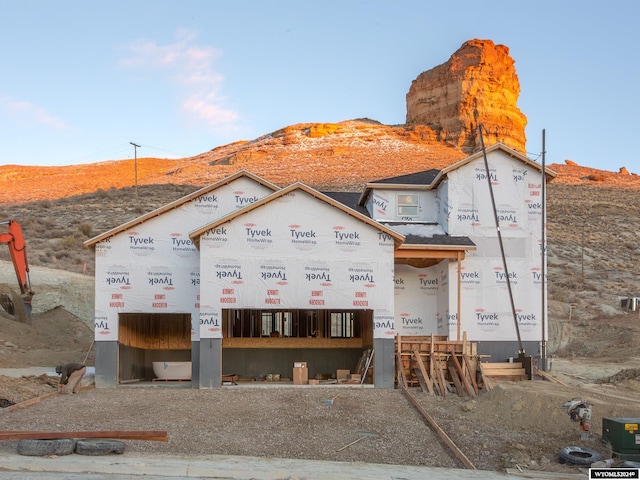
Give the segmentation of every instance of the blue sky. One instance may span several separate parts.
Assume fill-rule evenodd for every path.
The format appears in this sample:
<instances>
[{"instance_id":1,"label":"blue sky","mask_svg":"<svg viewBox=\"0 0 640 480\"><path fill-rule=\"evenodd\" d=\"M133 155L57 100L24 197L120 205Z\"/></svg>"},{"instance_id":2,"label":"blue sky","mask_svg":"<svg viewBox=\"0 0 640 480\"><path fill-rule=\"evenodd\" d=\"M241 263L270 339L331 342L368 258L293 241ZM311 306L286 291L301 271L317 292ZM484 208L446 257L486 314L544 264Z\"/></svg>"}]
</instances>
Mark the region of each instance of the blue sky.
<instances>
[{"instance_id":1,"label":"blue sky","mask_svg":"<svg viewBox=\"0 0 640 480\"><path fill-rule=\"evenodd\" d=\"M405 123L405 97L414 78L446 60L466 41L477 37L508 46L520 81L519 109L527 116L527 152L536 160L542 150L542 129L546 131L546 164L572 160L582 165L616 172L621 166L640 174L640 159L633 142L639 132L640 70L638 43L634 34L640 14L638 0L589 1L549 0L530 1L504 0L432 2L427 0L326 0L322 2L287 1L121 0L0 0L0 41L3 46L0 86L0 165L65 165L134 158L133 142L139 144L138 157L176 158L195 155L235 141L252 139L292 124L308 122L331 122L366 117L391 125Z\"/></svg>"}]
</instances>

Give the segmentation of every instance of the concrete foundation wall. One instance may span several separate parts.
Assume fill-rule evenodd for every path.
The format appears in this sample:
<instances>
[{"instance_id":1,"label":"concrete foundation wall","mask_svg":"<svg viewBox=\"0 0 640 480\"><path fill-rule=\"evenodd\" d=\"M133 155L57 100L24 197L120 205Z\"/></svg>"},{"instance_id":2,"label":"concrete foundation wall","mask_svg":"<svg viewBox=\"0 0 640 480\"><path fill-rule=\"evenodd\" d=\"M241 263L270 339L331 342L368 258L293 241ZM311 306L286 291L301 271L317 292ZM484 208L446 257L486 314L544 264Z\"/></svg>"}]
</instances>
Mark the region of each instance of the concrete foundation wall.
<instances>
[{"instance_id":1,"label":"concrete foundation wall","mask_svg":"<svg viewBox=\"0 0 640 480\"><path fill-rule=\"evenodd\" d=\"M117 386L117 374L118 342L114 341L101 341L95 343L95 384L96 388L113 388Z\"/></svg>"},{"instance_id":2,"label":"concrete foundation wall","mask_svg":"<svg viewBox=\"0 0 640 480\"><path fill-rule=\"evenodd\" d=\"M209 389L222 387L222 339L208 338L200 339L200 349L199 376L195 386L193 381L194 388Z\"/></svg>"},{"instance_id":3,"label":"concrete foundation wall","mask_svg":"<svg viewBox=\"0 0 640 480\"><path fill-rule=\"evenodd\" d=\"M262 379L267 373L277 373L286 378L292 378L294 362L306 362L308 369L308 378L313 379L318 374L335 374L337 369L347 369L354 373L359 359L362 355L362 349L284 349L280 348L262 349L224 349L222 354L223 368L225 374L237 374L244 378L257 378Z\"/></svg>"},{"instance_id":4,"label":"concrete foundation wall","mask_svg":"<svg viewBox=\"0 0 640 480\"><path fill-rule=\"evenodd\" d=\"M395 343L394 339L374 339L374 355L373 359L374 373L374 384L375 388L388 388L393 389L395 385Z\"/></svg>"}]
</instances>

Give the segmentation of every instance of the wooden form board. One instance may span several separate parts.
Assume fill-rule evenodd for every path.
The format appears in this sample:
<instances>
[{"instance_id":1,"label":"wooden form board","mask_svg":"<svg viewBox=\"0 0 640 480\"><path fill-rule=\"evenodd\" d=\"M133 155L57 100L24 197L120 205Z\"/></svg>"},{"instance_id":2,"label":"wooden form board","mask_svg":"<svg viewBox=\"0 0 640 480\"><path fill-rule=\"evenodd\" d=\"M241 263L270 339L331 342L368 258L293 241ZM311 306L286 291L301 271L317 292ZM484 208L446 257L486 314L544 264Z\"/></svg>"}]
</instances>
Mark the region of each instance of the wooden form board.
<instances>
[{"instance_id":1,"label":"wooden form board","mask_svg":"<svg viewBox=\"0 0 640 480\"><path fill-rule=\"evenodd\" d=\"M462 341L449 341L446 337L432 335L428 336L396 336L396 356L398 376L398 380L404 387L419 386L427 394L445 396L451 392L455 392L459 395L473 397L477 395L479 391L476 379L476 369L477 357L475 344L467 341L465 335Z\"/></svg>"},{"instance_id":2,"label":"wooden form board","mask_svg":"<svg viewBox=\"0 0 640 480\"><path fill-rule=\"evenodd\" d=\"M481 388L490 389L502 381L520 381L530 379L525 365L520 362L509 363L505 362L481 362L481 356L477 354L477 344L467 341L465 332L461 341L451 341L442 336L396 336L397 381L405 387L420 387L426 394L445 396L449 393L456 393L460 396L474 397L478 395Z\"/></svg>"}]
</instances>

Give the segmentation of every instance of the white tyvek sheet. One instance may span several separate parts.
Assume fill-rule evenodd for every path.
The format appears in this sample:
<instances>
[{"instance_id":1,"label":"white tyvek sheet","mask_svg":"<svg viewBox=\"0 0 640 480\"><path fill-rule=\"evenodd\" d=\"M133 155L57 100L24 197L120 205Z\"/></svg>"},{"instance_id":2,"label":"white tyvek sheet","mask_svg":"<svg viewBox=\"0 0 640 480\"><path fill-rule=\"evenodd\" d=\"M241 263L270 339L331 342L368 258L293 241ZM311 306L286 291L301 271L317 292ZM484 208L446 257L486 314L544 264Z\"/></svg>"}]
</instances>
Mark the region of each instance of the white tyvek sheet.
<instances>
[{"instance_id":1,"label":"white tyvek sheet","mask_svg":"<svg viewBox=\"0 0 640 480\"><path fill-rule=\"evenodd\" d=\"M501 258L468 258L463 261L463 268L461 272L461 330L467 332L467 339L474 341L517 341L517 335L505 269ZM540 341L542 336L542 313L541 309L543 284L538 263L523 259L508 259L507 265L516 316L522 341ZM450 307L452 311L457 311L456 298L453 292L458 289L452 287L450 299ZM450 277L456 275L455 262L450 265ZM450 335L455 339L455 323L450 325Z\"/></svg>"},{"instance_id":2,"label":"white tyvek sheet","mask_svg":"<svg viewBox=\"0 0 640 480\"><path fill-rule=\"evenodd\" d=\"M392 338L394 334L393 317L393 288L393 239L388 235L302 191L297 190L233 219L201 237L201 338L220 338L222 334L219 321L223 308L243 308L374 309L374 337L379 338Z\"/></svg>"},{"instance_id":3,"label":"white tyvek sheet","mask_svg":"<svg viewBox=\"0 0 640 480\"><path fill-rule=\"evenodd\" d=\"M488 159L489 171L497 213L503 237L525 236L531 228L540 230L541 200L541 176L540 172L519 162L515 162L503 152L493 152ZM495 235L496 223L484 160L480 158L449 173L446 203L448 222L448 230L450 234L482 237Z\"/></svg>"},{"instance_id":4,"label":"white tyvek sheet","mask_svg":"<svg viewBox=\"0 0 640 480\"><path fill-rule=\"evenodd\" d=\"M439 282L438 273L439 269L435 267L423 268L417 268L406 265L397 265L395 271L394 303L396 328L398 334L405 335L424 335L437 334L437 321Z\"/></svg>"},{"instance_id":5,"label":"white tyvek sheet","mask_svg":"<svg viewBox=\"0 0 640 480\"><path fill-rule=\"evenodd\" d=\"M113 341L118 339L118 313L189 313L192 317L192 340L198 339L200 266L199 253L189 238L190 232L218 218L245 206L271 193L270 189L246 177L240 177L232 182L200 196L176 208L107 239L96 245L96 274L95 337L97 341Z\"/></svg>"}]
</instances>

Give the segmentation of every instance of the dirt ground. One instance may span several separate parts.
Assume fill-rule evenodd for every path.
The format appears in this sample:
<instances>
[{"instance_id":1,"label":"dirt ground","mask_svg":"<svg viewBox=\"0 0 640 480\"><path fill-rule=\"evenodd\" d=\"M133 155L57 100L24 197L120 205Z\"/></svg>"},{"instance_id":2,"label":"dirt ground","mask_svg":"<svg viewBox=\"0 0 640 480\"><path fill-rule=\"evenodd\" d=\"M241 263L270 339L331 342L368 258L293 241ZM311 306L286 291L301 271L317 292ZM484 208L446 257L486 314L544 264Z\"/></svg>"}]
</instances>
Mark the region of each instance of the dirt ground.
<instances>
[{"instance_id":1,"label":"dirt ground","mask_svg":"<svg viewBox=\"0 0 640 480\"><path fill-rule=\"evenodd\" d=\"M554 346L550 362L550 373L564 385L540 378L529 382L503 383L473 399L450 394L445 398L426 395L417 389L411 390L419 401L477 468L502 471L506 468L559 472L578 472L580 467L558 463L558 451L566 446L573 445L595 449L607 459L610 455L609 447L601 442L603 417L638 418L640 413L640 320L637 312L590 318L574 317L554 321L550 328L550 344ZM68 310L79 312L89 309L82 305L93 293L93 277L73 275L69 278L62 272L37 269L32 272L32 282L39 287L40 298L34 296L34 313L30 326L0 316L0 368L49 367L52 371L56 364L87 359L87 364L93 365L93 332L86 320ZM56 391L57 378L44 374L17 377L0 375L0 400L5 406ZM592 428L589 440L581 439L579 427L560 406L573 398L581 398L593 404ZM57 428L42 419L30 420L34 411L48 407L35 405L4 414L5 429L15 421L24 428L27 420L40 428ZM249 401L269 404L283 401L289 410L297 397L302 405L311 394L292 388L283 400L267 389L256 397L241 395ZM240 448L236 436L249 435L247 429L255 428L255 423L237 423L227 442L237 447L228 454L283 455L283 443L271 450L252 452ZM407 409L407 400L402 394L375 397L384 420ZM427 461L412 453L403 458L394 453L401 445L388 449L390 455L378 453L368 460L391 464L399 459L409 464L422 464ZM91 405L109 401L109 395L140 396L139 389L120 388L113 392L92 391ZM335 444L348 443L353 437L355 425L331 425ZM228 414L238 418L236 401L218 404L216 414L224 417ZM410 442L403 432L388 432L387 439ZM133 428L149 429L149 425L138 425L134 418L129 420ZM197 390L189 390L196 403L202 401ZM184 435L185 443L193 430L186 424ZM171 445L150 445L151 449L168 449ZM333 451L317 459L336 459ZM353 396L361 395L364 402L371 393L349 393ZM174 425L174 436L182 435L179 425ZM283 421L276 421L271 427L277 430ZM247 414L239 416L250 422L253 417ZM153 397L162 403L163 393ZM424 432L431 429L424 423ZM304 422L304 412L298 420ZM351 453L357 457L359 449ZM97 413L104 418L105 411Z\"/></svg>"}]
</instances>

